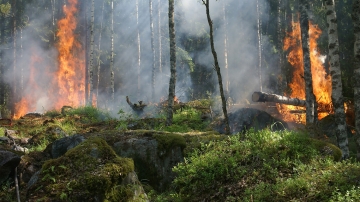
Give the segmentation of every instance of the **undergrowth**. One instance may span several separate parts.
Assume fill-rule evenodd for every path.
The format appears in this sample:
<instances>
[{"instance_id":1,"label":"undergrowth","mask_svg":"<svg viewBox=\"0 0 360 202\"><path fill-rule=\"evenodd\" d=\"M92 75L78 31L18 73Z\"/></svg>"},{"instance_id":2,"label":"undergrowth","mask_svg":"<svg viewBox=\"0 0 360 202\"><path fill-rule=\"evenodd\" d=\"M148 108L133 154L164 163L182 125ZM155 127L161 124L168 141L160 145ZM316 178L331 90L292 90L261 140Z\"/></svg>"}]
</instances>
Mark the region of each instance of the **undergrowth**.
<instances>
[{"instance_id":1,"label":"undergrowth","mask_svg":"<svg viewBox=\"0 0 360 202\"><path fill-rule=\"evenodd\" d=\"M356 187L360 186L360 164L349 161L351 160L338 162L340 150L331 144L312 139L303 133L286 131L274 132L264 130L259 132L251 131L242 136L238 135L230 136L225 140L201 145L201 149L195 149L184 161L173 168L177 176L173 183L173 188L167 193L154 197L154 201L164 201L168 200L179 201L285 201L358 201L360 192Z\"/></svg>"}]
</instances>

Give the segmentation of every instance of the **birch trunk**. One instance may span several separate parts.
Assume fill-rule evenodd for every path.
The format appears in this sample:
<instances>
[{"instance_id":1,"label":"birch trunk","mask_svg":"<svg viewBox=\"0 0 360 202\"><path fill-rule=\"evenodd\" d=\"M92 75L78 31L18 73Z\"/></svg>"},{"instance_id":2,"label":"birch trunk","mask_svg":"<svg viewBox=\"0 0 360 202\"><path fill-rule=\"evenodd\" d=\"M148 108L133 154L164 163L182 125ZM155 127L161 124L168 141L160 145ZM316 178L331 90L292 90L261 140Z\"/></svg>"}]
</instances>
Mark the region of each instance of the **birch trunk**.
<instances>
[{"instance_id":1,"label":"birch trunk","mask_svg":"<svg viewBox=\"0 0 360 202\"><path fill-rule=\"evenodd\" d=\"M226 134L230 134L229 120L228 117L226 105L226 100L224 94L222 80L220 67L218 63L217 54L215 50L213 36L213 28L212 21L210 16L209 5L209 0L205 0L207 1L202 0L206 8L206 10L207 18L210 30L210 39L211 49L214 59L215 65L215 69L217 73L219 86L220 90L220 94L222 102L222 107L224 115L225 127Z\"/></svg>"},{"instance_id":2,"label":"birch trunk","mask_svg":"<svg viewBox=\"0 0 360 202\"><path fill-rule=\"evenodd\" d=\"M139 12L139 5L138 0L136 0L136 14L137 32L137 51L138 55L137 62L137 96L139 100L140 98L141 80L141 46L140 35L139 18L138 14Z\"/></svg>"},{"instance_id":3,"label":"birch trunk","mask_svg":"<svg viewBox=\"0 0 360 202\"><path fill-rule=\"evenodd\" d=\"M260 91L262 91L262 49L261 29L261 20L260 7L259 0L257 0L257 25L258 31L257 29L258 39L258 67L259 85Z\"/></svg>"},{"instance_id":4,"label":"birch trunk","mask_svg":"<svg viewBox=\"0 0 360 202\"><path fill-rule=\"evenodd\" d=\"M101 58L102 52L101 48L102 36L103 23L104 17L104 11L105 1L103 1L102 8L101 18L100 23L99 42L98 47L99 51L97 69L97 80L96 93L96 97L99 98L99 90L100 78L101 62ZM98 107L98 102L97 104ZM98 99L96 100L98 101Z\"/></svg>"},{"instance_id":5,"label":"birch trunk","mask_svg":"<svg viewBox=\"0 0 360 202\"><path fill-rule=\"evenodd\" d=\"M353 83L354 89L354 96L355 118L356 137L357 149L357 159L360 160L360 0L354 0L353 5L352 16L354 28L355 43L354 44L354 78L353 76L354 85Z\"/></svg>"},{"instance_id":6,"label":"birch trunk","mask_svg":"<svg viewBox=\"0 0 360 202\"><path fill-rule=\"evenodd\" d=\"M111 47L110 70L110 85L111 101L114 101L114 19L113 15L114 11L113 2L114 4L113 0L111 2Z\"/></svg>"},{"instance_id":7,"label":"birch trunk","mask_svg":"<svg viewBox=\"0 0 360 202\"><path fill-rule=\"evenodd\" d=\"M162 45L161 28L161 4L160 0L158 0L158 41L159 51L158 49L159 53L159 70L161 76L162 73Z\"/></svg>"},{"instance_id":8,"label":"birch trunk","mask_svg":"<svg viewBox=\"0 0 360 202\"><path fill-rule=\"evenodd\" d=\"M152 101L155 101L155 79L156 59L155 55L154 38L154 32L153 15L152 0L149 0L149 5L150 23L151 40L152 58L153 58L152 65Z\"/></svg>"},{"instance_id":9,"label":"birch trunk","mask_svg":"<svg viewBox=\"0 0 360 202\"><path fill-rule=\"evenodd\" d=\"M308 0L300 0L300 17L301 37L303 54L304 74L305 83L306 105L306 124L315 124L317 121L317 109L315 97L313 93L313 89L311 69L310 55L309 42L309 20L307 12L309 11L309 5Z\"/></svg>"},{"instance_id":10,"label":"birch trunk","mask_svg":"<svg viewBox=\"0 0 360 202\"><path fill-rule=\"evenodd\" d=\"M96 104L94 103L93 102L93 80L94 58L94 8L94 0L92 0L91 5L91 12L90 31L90 49L89 67L89 82L89 92L88 105L90 106Z\"/></svg>"},{"instance_id":11,"label":"birch trunk","mask_svg":"<svg viewBox=\"0 0 360 202\"><path fill-rule=\"evenodd\" d=\"M12 89L13 89L11 98L12 97L11 101L12 107L11 106L12 112L14 114L15 105L14 104L18 101L17 92L17 82L16 76L18 72L17 71L17 59L16 54L17 39L16 41L17 33L17 18L16 5L17 1L16 0L12 0L12 11L13 9L12 18L12 30L13 48L13 67L12 65L13 71L13 84Z\"/></svg>"},{"instance_id":12,"label":"birch trunk","mask_svg":"<svg viewBox=\"0 0 360 202\"><path fill-rule=\"evenodd\" d=\"M224 32L224 53L225 71L225 89L228 94L229 94L229 77L228 60L228 49L227 45L228 41L227 30L226 10L225 3L224 3L225 1L222 2L223 10L223 14Z\"/></svg>"},{"instance_id":13,"label":"birch trunk","mask_svg":"<svg viewBox=\"0 0 360 202\"><path fill-rule=\"evenodd\" d=\"M168 126L172 125L173 117L173 109L175 93L176 75L176 50L175 31L174 10L174 0L169 0L169 9L168 13L169 21L169 29L170 49L170 77L169 86L168 105L167 116L166 125Z\"/></svg>"},{"instance_id":14,"label":"birch trunk","mask_svg":"<svg viewBox=\"0 0 360 202\"><path fill-rule=\"evenodd\" d=\"M332 102L334 107L335 113L335 121L338 125L337 124L336 134L338 145L342 152L342 158L345 159L349 158L348 137L347 139L346 121L344 104L342 92L342 88L341 71L339 57L339 44L338 39L337 20L335 8L335 4L334 0L326 0L326 7L327 23L329 42L328 46L329 50L330 71L332 79Z\"/></svg>"}]
</instances>

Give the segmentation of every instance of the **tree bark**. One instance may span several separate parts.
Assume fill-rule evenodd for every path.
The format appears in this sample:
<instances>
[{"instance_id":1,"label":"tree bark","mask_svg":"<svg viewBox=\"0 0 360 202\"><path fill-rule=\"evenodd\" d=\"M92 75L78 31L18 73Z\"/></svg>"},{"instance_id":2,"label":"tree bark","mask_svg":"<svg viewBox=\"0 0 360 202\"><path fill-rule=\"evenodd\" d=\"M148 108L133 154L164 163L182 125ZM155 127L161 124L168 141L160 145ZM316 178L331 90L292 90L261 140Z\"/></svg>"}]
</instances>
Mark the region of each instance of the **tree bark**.
<instances>
[{"instance_id":1,"label":"tree bark","mask_svg":"<svg viewBox=\"0 0 360 202\"><path fill-rule=\"evenodd\" d=\"M152 101L155 101L155 79L156 61L155 53L154 38L154 28L153 17L153 13L152 0L149 0L149 6L150 20L150 24L151 40L152 58L153 58L152 65Z\"/></svg>"},{"instance_id":2,"label":"tree bark","mask_svg":"<svg viewBox=\"0 0 360 202\"><path fill-rule=\"evenodd\" d=\"M99 50L97 69L97 80L96 93L96 97L99 98L99 90L100 78L101 62L101 58L102 52L101 48L102 36L103 23L104 17L104 13L105 1L103 1L102 8L101 18L100 23L99 40L98 48ZM95 104L98 106L98 103ZM97 100L98 102L98 99Z\"/></svg>"},{"instance_id":3,"label":"tree bark","mask_svg":"<svg viewBox=\"0 0 360 202\"><path fill-rule=\"evenodd\" d=\"M158 55L159 63L159 70L161 76L162 73L162 45L161 28L161 4L160 0L158 0L158 39L159 51L158 49L159 53Z\"/></svg>"},{"instance_id":4,"label":"tree bark","mask_svg":"<svg viewBox=\"0 0 360 202\"><path fill-rule=\"evenodd\" d=\"M307 101L296 98L291 98L284 96L274 94L270 94L262 92L254 92L252 95L252 101L257 102L272 102L286 104L288 105L301 106L305 107L306 106L306 102Z\"/></svg>"},{"instance_id":5,"label":"tree bark","mask_svg":"<svg viewBox=\"0 0 360 202\"><path fill-rule=\"evenodd\" d=\"M222 2L223 10L223 14L224 32L224 51L225 73L225 89L228 94L229 94L229 77L228 60L228 39L227 28L226 11L225 1ZM229 99L228 97L227 99Z\"/></svg>"},{"instance_id":6,"label":"tree bark","mask_svg":"<svg viewBox=\"0 0 360 202\"><path fill-rule=\"evenodd\" d=\"M360 160L360 0L354 0L353 5L352 16L354 28L355 43L354 44L354 75L353 79L354 85L353 83L354 89L354 97L355 119L356 138L357 148L357 159Z\"/></svg>"},{"instance_id":7,"label":"tree bark","mask_svg":"<svg viewBox=\"0 0 360 202\"><path fill-rule=\"evenodd\" d=\"M90 106L96 104L94 103L93 102L93 80L94 58L94 11L95 7L94 4L94 0L92 0L91 5L91 12L90 31L90 46L89 71L88 69L89 73L89 94L88 103L86 103Z\"/></svg>"},{"instance_id":8,"label":"tree bark","mask_svg":"<svg viewBox=\"0 0 360 202\"><path fill-rule=\"evenodd\" d=\"M226 100L224 94L222 80L220 68L217 57L217 54L215 50L213 36L213 30L212 21L210 16L209 5L209 0L205 0L207 1L202 0L206 8L206 10L207 18L210 29L210 40L211 48L214 59L215 65L215 69L217 73L220 91L220 94L222 102L222 107L224 115L225 126L226 134L230 134L229 120L228 117L226 105Z\"/></svg>"},{"instance_id":9,"label":"tree bark","mask_svg":"<svg viewBox=\"0 0 360 202\"><path fill-rule=\"evenodd\" d=\"M174 10L174 0L169 0L169 9L168 13L169 17L169 28L170 48L170 77L169 86L168 105L167 116L166 125L168 126L172 125L173 117L173 109L175 93L176 75L176 50L175 31Z\"/></svg>"},{"instance_id":10,"label":"tree bark","mask_svg":"<svg viewBox=\"0 0 360 202\"><path fill-rule=\"evenodd\" d=\"M138 55L137 62L137 95L138 99L140 98L141 80L141 46L140 36L139 19L138 15L139 5L138 0L136 0L136 14L137 32L137 51Z\"/></svg>"},{"instance_id":11,"label":"tree bark","mask_svg":"<svg viewBox=\"0 0 360 202\"><path fill-rule=\"evenodd\" d=\"M309 40L309 20L307 12L309 11L309 5L308 0L300 0L300 17L301 37L303 54L304 74L305 83L306 105L306 124L315 124L317 121L317 109L315 96L313 92L312 76L311 69L310 55Z\"/></svg>"},{"instance_id":12,"label":"tree bark","mask_svg":"<svg viewBox=\"0 0 360 202\"><path fill-rule=\"evenodd\" d=\"M115 98L114 93L115 92L114 87L114 19L113 15L114 11L114 5L113 7L114 1L112 0L111 3L111 47L110 70L110 85L111 101L114 101Z\"/></svg>"},{"instance_id":13,"label":"tree bark","mask_svg":"<svg viewBox=\"0 0 360 202\"><path fill-rule=\"evenodd\" d=\"M346 120L342 90L341 70L340 66L339 55L339 44L338 39L337 20L335 8L335 4L334 0L325 0L326 6L327 23L329 42L328 46L329 50L330 71L332 79L332 102L334 107L335 121L337 124L336 134L338 145L342 152L342 158L345 159L349 158L349 153L347 133L346 127Z\"/></svg>"},{"instance_id":14,"label":"tree bark","mask_svg":"<svg viewBox=\"0 0 360 202\"><path fill-rule=\"evenodd\" d=\"M262 40L261 31L262 25L260 9L260 5L259 0L257 0L257 23L258 45L258 68L259 84L259 88L261 92L262 90Z\"/></svg>"}]
</instances>

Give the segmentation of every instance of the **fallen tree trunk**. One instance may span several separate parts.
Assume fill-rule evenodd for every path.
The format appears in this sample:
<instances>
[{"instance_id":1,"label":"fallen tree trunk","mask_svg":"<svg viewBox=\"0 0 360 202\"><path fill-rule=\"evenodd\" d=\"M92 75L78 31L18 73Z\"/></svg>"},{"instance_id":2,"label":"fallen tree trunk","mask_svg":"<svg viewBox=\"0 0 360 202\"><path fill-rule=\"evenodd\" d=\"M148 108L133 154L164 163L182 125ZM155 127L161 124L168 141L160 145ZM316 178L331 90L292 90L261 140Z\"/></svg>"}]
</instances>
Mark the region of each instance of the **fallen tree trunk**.
<instances>
[{"instance_id":1,"label":"fallen tree trunk","mask_svg":"<svg viewBox=\"0 0 360 202\"><path fill-rule=\"evenodd\" d=\"M296 98L291 98L284 96L274 94L270 94L262 92L254 92L252 95L252 101L257 102L272 102L285 104L289 105L300 106L305 107L306 106L306 102L307 101Z\"/></svg>"}]
</instances>

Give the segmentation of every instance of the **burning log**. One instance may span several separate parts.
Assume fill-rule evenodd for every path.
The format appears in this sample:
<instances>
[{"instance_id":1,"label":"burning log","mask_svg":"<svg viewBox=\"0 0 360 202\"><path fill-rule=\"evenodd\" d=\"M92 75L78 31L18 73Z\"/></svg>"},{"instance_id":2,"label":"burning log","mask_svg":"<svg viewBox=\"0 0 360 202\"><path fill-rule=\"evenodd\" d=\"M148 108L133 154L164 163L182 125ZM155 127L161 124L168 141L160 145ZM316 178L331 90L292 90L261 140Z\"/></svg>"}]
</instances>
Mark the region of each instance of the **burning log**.
<instances>
[{"instance_id":1,"label":"burning log","mask_svg":"<svg viewBox=\"0 0 360 202\"><path fill-rule=\"evenodd\" d=\"M147 105L142 102L144 101L138 101L138 104L134 103L134 104L129 100L128 96L126 96L126 100L129 105L134 111L139 112L143 112L143 110Z\"/></svg>"},{"instance_id":2,"label":"burning log","mask_svg":"<svg viewBox=\"0 0 360 202\"><path fill-rule=\"evenodd\" d=\"M270 94L262 92L254 92L252 95L252 101L257 102L272 102L285 104L289 105L300 106L305 107L306 106L306 102L307 101L296 98L291 98L279 95L274 94Z\"/></svg>"}]
</instances>

